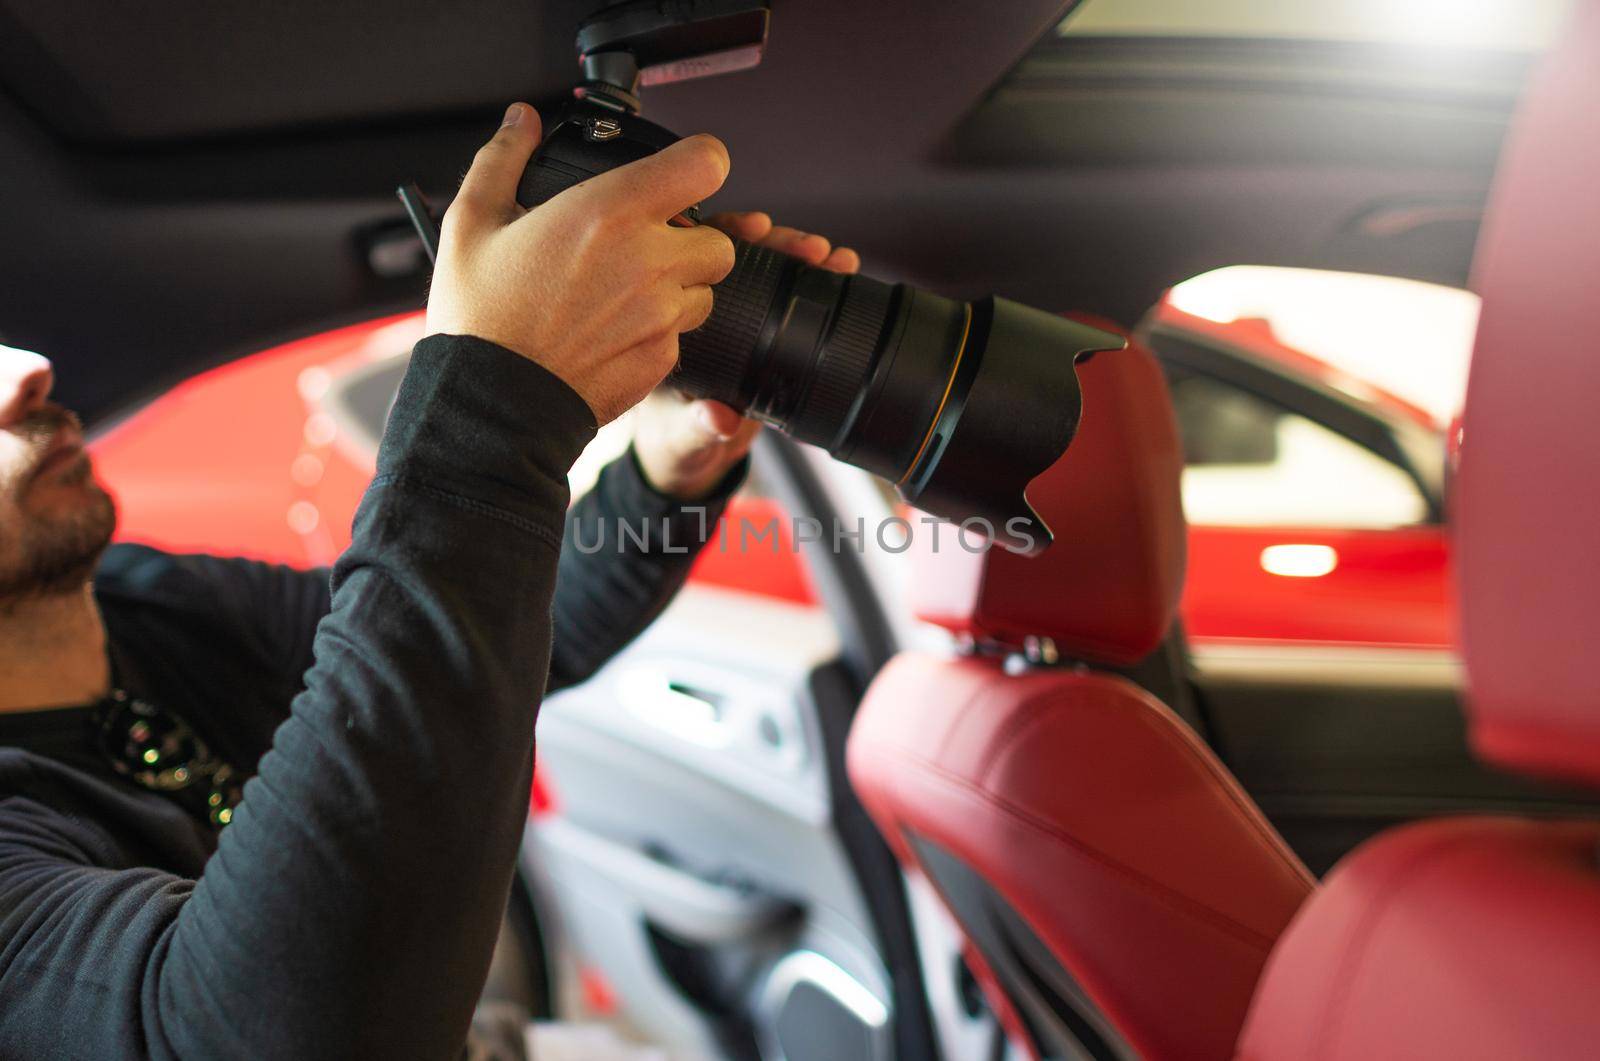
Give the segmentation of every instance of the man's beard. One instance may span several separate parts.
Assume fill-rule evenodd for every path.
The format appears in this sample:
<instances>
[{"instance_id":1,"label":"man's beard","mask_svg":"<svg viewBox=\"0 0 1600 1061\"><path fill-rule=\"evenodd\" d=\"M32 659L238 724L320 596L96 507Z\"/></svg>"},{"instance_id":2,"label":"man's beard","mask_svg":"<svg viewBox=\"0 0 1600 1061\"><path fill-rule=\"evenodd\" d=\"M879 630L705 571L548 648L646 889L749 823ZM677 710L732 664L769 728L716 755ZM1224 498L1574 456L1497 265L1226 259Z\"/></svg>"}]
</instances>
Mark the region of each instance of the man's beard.
<instances>
[{"instance_id":1,"label":"man's beard","mask_svg":"<svg viewBox=\"0 0 1600 1061\"><path fill-rule=\"evenodd\" d=\"M20 564L11 569L0 571L0 602L57 595L79 589L88 582L115 529L115 508L111 498L97 485L91 483L88 487L90 498L84 505L61 517L31 520L22 529Z\"/></svg>"},{"instance_id":2,"label":"man's beard","mask_svg":"<svg viewBox=\"0 0 1600 1061\"><path fill-rule=\"evenodd\" d=\"M65 512L46 515L27 512L28 475L24 474L20 482L0 483L0 490L13 495L0 501L0 505L10 508L17 525L4 531L14 539L0 548L0 607L25 599L52 596L80 590L90 578L115 529L116 515L113 499L93 480L87 457L81 457L79 467L58 473L64 482L84 490L84 500ZM69 414L57 409L35 414L41 422L35 426L47 445Z\"/></svg>"}]
</instances>

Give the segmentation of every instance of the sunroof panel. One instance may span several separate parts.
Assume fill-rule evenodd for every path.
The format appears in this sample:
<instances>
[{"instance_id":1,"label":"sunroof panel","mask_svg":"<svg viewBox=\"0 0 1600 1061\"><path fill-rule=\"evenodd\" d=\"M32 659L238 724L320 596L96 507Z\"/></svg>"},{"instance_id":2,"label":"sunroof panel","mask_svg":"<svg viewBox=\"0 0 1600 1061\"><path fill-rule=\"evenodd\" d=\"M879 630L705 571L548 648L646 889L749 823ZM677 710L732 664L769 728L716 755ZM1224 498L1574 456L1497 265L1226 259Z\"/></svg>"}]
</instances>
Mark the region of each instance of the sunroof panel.
<instances>
[{"instance_id":1,"label":"sunroof panel","mask_svg":"<svg viewBox=\"0 0 1600 1061\"><path fill-rule=\"evenodd\" d=\"M1084 0L1057 28L1062 37L1220 37L1242 39L1275 39L1406 45L1512 52L1538 52L1554 42L1573 5L1573 0L1203 0Z\"/></svg>"}]
</instances>

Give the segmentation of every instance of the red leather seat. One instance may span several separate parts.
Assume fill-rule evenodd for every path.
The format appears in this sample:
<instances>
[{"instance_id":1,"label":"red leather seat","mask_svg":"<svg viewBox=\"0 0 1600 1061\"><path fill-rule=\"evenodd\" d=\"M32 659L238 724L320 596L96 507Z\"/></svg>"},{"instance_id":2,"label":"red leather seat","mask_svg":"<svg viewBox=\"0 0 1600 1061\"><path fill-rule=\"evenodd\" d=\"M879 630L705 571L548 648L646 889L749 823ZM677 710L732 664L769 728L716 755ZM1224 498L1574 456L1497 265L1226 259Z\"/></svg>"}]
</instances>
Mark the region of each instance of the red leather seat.
<instances>
[{"instance_id":1,"label":"red leather seat","mask_svg":"<svg viewBox=\"0 0 1600 1061\"><path fill-rule=\"evenodd\" d=\"M1475 284L1484 300L1469 384L1454 513L1471 734L1479 756L1508 768L1600 784L1600 509L1600 139L1600 5L1588 0L1530 91L1501 160L1475 263ZM1409 826L1373 839L1342 863L1297 918L1272 957L1239 1045L1246 1059L1489 1058L1578 1058L1600 1053L1600 823L1462 817Z\"/></svg>"},{"instance_id":2,"label":"red leather seat","mask_svg":"<svg viewBox=\"0 0 1600 1061\"><path fill-rule=\"evenodd\" d=\"M1079 436L1065 456L1033 484L1029 496L1057 534L1056 544L1035 559L1004 552L969 553L946 530L937 552L919 535L918 614L961 634L975 649L963 655L902 653L874 681L857 716L848 745L848 770L857 791L904 865L926 876L958 919L972 947L969 962L1012 1035L1046 1055L1218 1058L1230 1055L1263 963L1280 932L1314 887L1313 879L1192 729L1146 690L1115 672L1152 654L1169 631L1181 586L1185 536L1179 493L1181 454L1164 380L1149 353L1133 348L1097 355L1081 368L1085 405ZM1013 654L1027 643L1036 657L1060 657L1056 665L1019 667Z\"/></svg>"}]
</instances>

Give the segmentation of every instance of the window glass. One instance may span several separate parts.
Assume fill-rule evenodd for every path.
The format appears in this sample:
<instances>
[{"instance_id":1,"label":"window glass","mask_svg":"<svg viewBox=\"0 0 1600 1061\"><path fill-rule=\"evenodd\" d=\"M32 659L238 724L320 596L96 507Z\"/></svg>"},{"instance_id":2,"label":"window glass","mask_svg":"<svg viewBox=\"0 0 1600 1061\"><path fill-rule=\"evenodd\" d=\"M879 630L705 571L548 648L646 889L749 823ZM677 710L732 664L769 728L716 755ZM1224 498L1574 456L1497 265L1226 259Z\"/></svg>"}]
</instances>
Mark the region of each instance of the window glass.
<instances>
[{"instance_id":1,"label":"window glass","mask_svg":"<svg viewBox=\"0 0 1600 1061\"><path fill-rule=\"evenodd\" d=\"M1426 517L1426 503L1413 481L1401 468L1308 418L1287 411L1228 384L1201 375L1179 375L1172 379L1172 397L1185 452L1182 492L1186 515L1191 524L1221 526L1289 526L1379 528L1418 523Z\"/></svg>"},{"instance_id":2,"label":"window glass","mask_svg":"<svg viewBox=\"0 0 1600 1061\"><path fill-rule=\"evenodd\" d=\"M1426 415L1440 428L1460 411L1480 306L1479 296L1461 289L1395 277L1311 269L1240 265L1209 271L1172 287L1162 308L1181 312L1199 322L1224 326L1230 341L1250 347L1252 352L1314 374L1358 400L1395 399Z\"/></svg>"}]
</instances>

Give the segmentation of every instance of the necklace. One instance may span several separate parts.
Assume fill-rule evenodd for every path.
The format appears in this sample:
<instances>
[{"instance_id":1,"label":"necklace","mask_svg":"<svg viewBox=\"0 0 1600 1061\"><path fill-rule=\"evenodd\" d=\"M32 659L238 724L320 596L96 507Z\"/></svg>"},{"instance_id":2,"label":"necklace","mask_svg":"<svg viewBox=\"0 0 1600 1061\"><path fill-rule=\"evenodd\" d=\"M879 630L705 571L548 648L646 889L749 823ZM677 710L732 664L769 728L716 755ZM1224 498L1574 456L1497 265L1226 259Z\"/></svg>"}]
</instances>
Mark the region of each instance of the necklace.
<instances>
[{"instance_id":1,"label":"necklace","mask_svg":"<svg viewBox=\"0 0 1600 1061\"><path fill-rule=\"evenodd\" d=\"M143 788L169 796L220 831L233 819L234 810L242 799L243 779L230 763L213 754L202 738L179 716L116 687L95 708L93 730L97 746L114 772Z\"/></svg>"}]
</instances>

